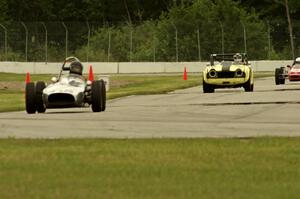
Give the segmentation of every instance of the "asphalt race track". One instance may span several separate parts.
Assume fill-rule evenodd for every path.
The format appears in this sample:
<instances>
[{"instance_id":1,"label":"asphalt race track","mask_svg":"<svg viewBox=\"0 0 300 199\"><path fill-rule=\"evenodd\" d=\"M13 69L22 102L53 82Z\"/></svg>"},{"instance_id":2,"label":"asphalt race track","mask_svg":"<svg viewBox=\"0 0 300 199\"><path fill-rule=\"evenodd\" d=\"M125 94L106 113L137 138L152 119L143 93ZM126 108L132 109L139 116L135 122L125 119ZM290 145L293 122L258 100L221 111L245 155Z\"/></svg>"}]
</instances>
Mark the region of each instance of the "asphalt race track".
<instances>
[{"instance_id":1,"label":"asphalt race track","mask_svg":"<svg viewBox=\"0 0 300 199\"><path fill-rule=\"evenodd\" d=\"M93 113L90 108L74 109L57 109L47 110L45 114L41 114L29 115L24 112L0 113L0 137L5 138L9 137L22 138L64 138L77 137L128 138L156 138L167 137L171 138L188 137L242 137L265 136L300 136L300 83L289 83L288 80L286 85L275 86L273 77L256 80L254 93L246 93L241 89L221 89L211 94L202 94L202 88L198 87L178 91L163 95L133 96L110 101L108 102L106 112L100 113Z\"/></svg>"}]
</instances>

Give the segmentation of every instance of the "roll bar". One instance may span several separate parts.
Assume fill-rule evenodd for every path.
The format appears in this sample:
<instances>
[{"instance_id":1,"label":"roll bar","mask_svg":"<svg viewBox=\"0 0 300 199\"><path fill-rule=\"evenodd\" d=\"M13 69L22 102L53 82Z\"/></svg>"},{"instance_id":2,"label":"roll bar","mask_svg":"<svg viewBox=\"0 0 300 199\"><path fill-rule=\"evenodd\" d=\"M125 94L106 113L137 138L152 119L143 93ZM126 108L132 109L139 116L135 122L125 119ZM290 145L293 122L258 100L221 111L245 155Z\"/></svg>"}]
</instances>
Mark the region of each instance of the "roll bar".
<instances>
[{"instance_id":1,"label":"roll bar","mask_svg":"<svg viewBox=\"0 0 300 199\"><path fill-rule=\"evenodd\" d=\"M72 62L77 61L81 62L80 61L77 57L71 56L72 57L67 57L64 61L60 72L58 78L59 81L61 77L63 71L69 71L70 69L69 65L67 68L66 65L67 63L71 63Z\"/></svg>"}]
</instances>

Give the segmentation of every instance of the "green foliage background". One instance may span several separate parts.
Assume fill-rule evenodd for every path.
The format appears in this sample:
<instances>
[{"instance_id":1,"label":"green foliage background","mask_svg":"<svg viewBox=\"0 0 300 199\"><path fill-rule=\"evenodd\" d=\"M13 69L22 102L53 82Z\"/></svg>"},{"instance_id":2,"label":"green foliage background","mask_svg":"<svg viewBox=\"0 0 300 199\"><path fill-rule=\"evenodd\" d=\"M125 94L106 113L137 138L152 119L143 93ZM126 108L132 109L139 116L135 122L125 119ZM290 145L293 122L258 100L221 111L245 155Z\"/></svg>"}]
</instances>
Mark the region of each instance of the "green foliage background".
<instances>
[{"instance_id":1,"label":"green foliage background","mask_svg":"<svg viewBox=\"0 0 300 199\"><path fill-rule=\"evenodd\" d=\"M140 0L46 0L0 0L0 23L8 29L8 55L4 57L4 31L0 28L0 60L19 61L25 61L25 32L21 22L25 23L29 30L28 61L42 61L46 60L45 49L45 32L42 22L46 25L48 33L47 52L48 61L61 61L65 56L65 31L61 22L64 21L68 28L68 55L77 55L81 60L92 61L176 61L176 31L178 40L178 61L190 61L207 60L210 53L222 53L222 26L224 30L224 51L228 53L235 52L244 52L244 31L242 23L246 26L247 49L250 59L290 59L291 57L285 12L285 8L282 0L161 0L144 1ZM294 25L296 47L300 46L298 41L300 25L297 20L300 16L300 3L296 0L289 0L292 20ZM87 20L91 29L89 46L87 40L88 34ZM269 35L270 31L271 42L269 47ZM200 41L200 53L198 42Z\"/></svg>"}]
</instances>

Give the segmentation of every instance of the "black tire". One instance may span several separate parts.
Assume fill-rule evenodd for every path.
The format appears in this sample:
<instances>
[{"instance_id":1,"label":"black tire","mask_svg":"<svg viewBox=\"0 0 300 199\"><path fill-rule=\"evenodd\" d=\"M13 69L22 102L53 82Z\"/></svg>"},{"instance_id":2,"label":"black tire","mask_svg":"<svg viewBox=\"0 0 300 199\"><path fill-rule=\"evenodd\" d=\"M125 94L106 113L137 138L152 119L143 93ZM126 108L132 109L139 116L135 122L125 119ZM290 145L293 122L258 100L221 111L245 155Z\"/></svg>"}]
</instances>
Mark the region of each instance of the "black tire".
<instances>
[{"instance_id":1,"label":"black tire","mask_svg":"<svg viewBox=\"0 0 300 199\"><path fill-rule=\"evenodd\" d=\"M281 68L276 68L275 71L275 84L277 85L281 84L280 76L281 74L281 70L282 72Z\"/></svg>"},{"instance_id":2,"label":"black tire","mask_svg":"<svg viewBox=\"0 0 300 199\"><path fill-rule=\"evenodd\" d=\"M285 67L281 67L280 70L280 74L282 77L285 72ZM281 80L280 78L280 84L285 84L285 78L284 76Z\"/></svg>"},{"instance_id":3,"label":"black tire","mask_svg":"<svg viewBox=\"0 0 300 199\"><path fill-rule=\"evenodd\" d=\"M203 80L203 93L214 93L214 87L212 85L208 84Z\"/></svg>"},{"instance_id":4,"label":"black tire","mask_svg":"<svg viewBox=\"0 0 300 199\"><path fill-rule=\"evenodd\" d=\"M105 87L103 80L97 80L92 82L92 94L91 92L92 100L92 111L95 112L101 112L103 108L103 87Z\"/></svg>"},{"instance_id":5,"label":"black tire","mask_svg":"<svg viewBox=\"0 0 300 199\"><path fill-rule=\"evenodd\" d=\"M248 81L245 83L243 87L244 87L245 92L253 92L254 88L254 84L251 84L251 76L250 76Z\"/></svg>"},{"instance_id":6,"label":"black tire","mask_svg":"<svg viewBox=\"0 0 300 199\"><path fill-rule=\"evenodd\" d=\"M40 81L36 83L35 91L36 95L35 97L36 101L36 108L38 113L44 113L46 110L45 104L44 104L42 96L43 92L43 91L46 86L45 82Z\"/></svg>"},{"instance_id":7,"label":"black tire","mask_svg":"<svg viewBox=\"0 0 300 199\"><path fill-rule=\"evenodd\" d=\"M251 87L251 92L255 91L254 90L254 84L252 84Z\"/></svg>"},{"instance_id":8,"label":"black tire","mask_svg":"<svg viewBox=\"0 0 300 199\"><path fill-rule=\"evenodd\" d=\"M102 106L101 111L105 111L106 107L106 89L105 82L102 80L99 81L103 81L102 94Z\"/></svg>"},{"instance_id":9,"label":"black tire","mask_svg":"<svg viewBox=\"0 0 300 199\"><path fill-rule=\"evenodd\" d=\"M35 95L35 86L33 82L29 82L31 83L27 83L25 87L25 104L26 112L29 114L34 114L36 112Z\"/></svg>"}]
</instances>

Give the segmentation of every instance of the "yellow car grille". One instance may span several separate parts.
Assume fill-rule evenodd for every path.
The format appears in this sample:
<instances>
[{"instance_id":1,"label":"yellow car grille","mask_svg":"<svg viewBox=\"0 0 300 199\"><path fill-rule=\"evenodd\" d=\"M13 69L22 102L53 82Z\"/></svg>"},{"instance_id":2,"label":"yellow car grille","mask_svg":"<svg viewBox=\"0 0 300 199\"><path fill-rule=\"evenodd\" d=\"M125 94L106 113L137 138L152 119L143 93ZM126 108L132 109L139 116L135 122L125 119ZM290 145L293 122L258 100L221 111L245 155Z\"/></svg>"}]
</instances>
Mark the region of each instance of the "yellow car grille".
<instances>
[{"instance_id":1,"label":"yellow car grille","mask_svg":"<svg viewBox=\"0 0 300 199\"><path fill-rule=\"evenodd\" d=\"M221 72L217 72L217 77L220 78L234 78L235 76L235 72L227 71L226 72L222 71Z\"/></svg>"}]
</instances>

